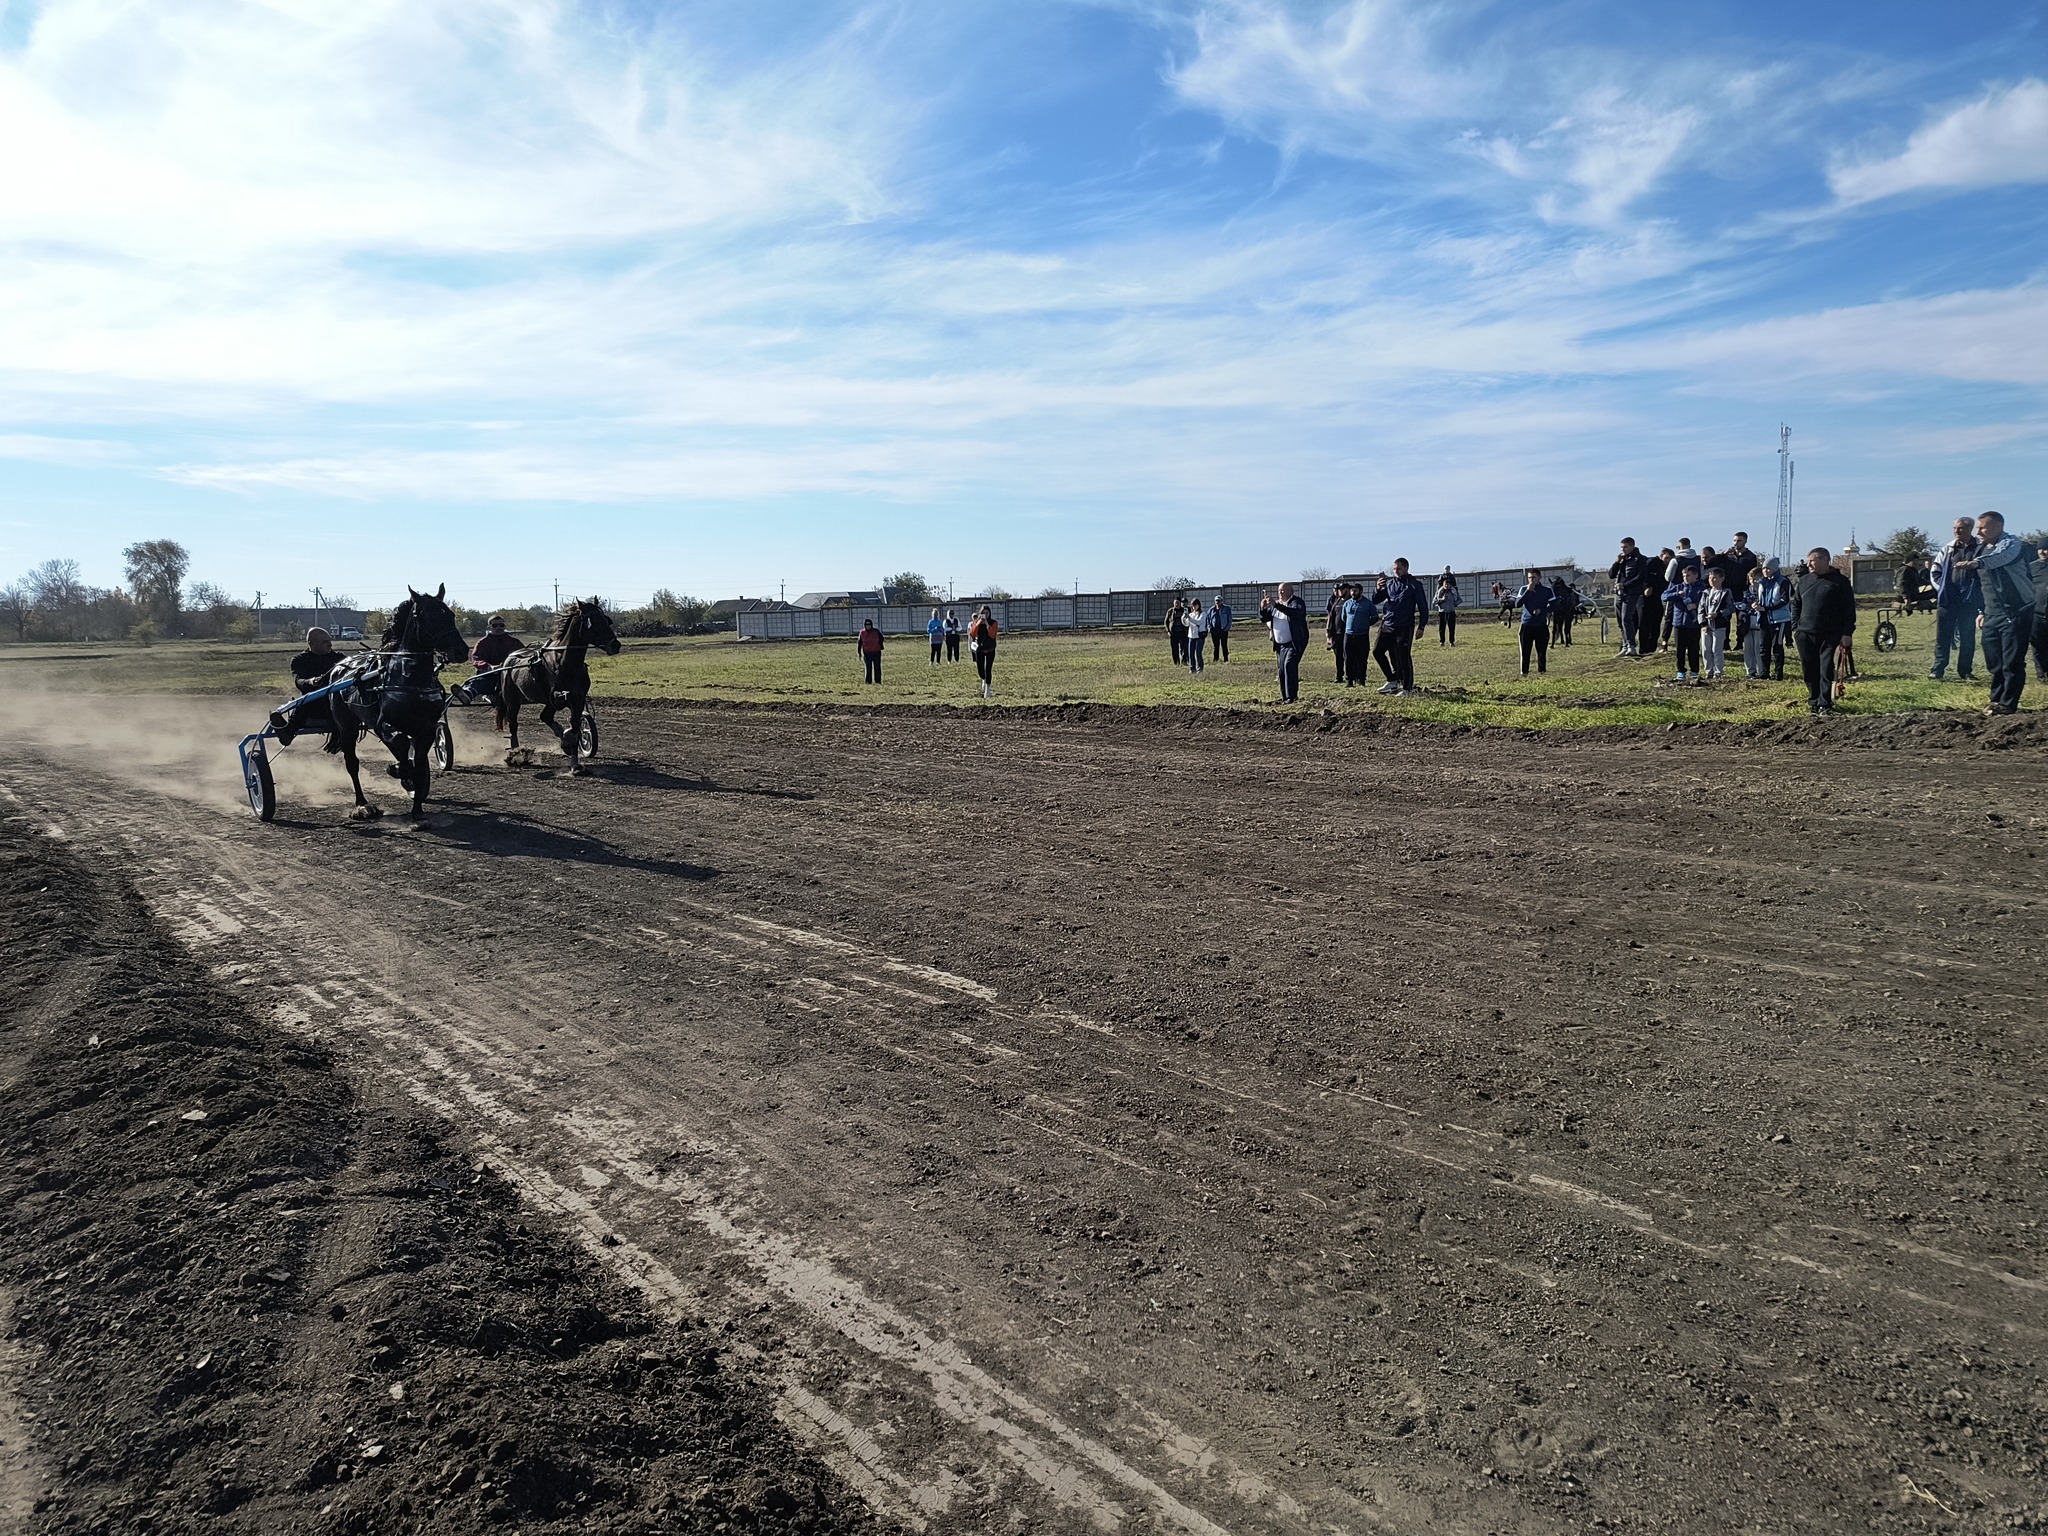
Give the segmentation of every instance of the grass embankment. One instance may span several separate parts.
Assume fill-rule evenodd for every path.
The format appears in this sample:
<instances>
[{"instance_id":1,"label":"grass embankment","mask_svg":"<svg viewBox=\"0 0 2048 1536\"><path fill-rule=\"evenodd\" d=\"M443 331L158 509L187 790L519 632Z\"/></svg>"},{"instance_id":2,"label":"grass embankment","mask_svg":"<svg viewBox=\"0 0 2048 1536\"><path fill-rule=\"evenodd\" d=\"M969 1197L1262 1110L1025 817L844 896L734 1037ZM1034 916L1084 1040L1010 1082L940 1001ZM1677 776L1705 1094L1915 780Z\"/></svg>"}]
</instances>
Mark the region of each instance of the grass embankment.
<instances>
[{"instance_id":1,"label":"grass embankment","mask_svg":"<svg viewBox=\"0 0 2048 1536\"><path fill-rule=\"evenodd\" d=\"M1447 723L1547 728L1705 720L1768 721L1804 713L1805 695L1796 679L1783 684L1745 682L1735 656L1728 681L1704 687L1671 688L1669 658L1618 660L1596 624L1581 627L1573 648L1553 650L1548 675L1521 678L1513 628L1468 621L1455 648L1439 648L1432 633L1416 650L1421 695L1397 700L1335 684L1331 658L1318 642L1304 666L1301 708L1380 711ZM881 686L867 687L851 640L750 643L714 637L630 642L617 658L592 658L599 697L861 704L896 703L981 706L970 662L930 667L921 636L891 639ZM1170 665L1163 635L1134 631L1005 635L998 653L996 706L1089 703L1276 708L1271 651L1260 628L1240 627L1235 662L1213 665L1199 678ZM189 642L153 646L8 647L0 650L0 684L90 691L282 695L291 645ZM1899 649L1882 656L1869 642L1873 616L1865 610L1857 653L1862 673L1842 707L1856 713L1982 708L1983 686L1927 679L1934 624L1925 614L1902 621ZM2048 708L2048 685L2032 684L2025 707Z\"/></svg>"}]
</instances>

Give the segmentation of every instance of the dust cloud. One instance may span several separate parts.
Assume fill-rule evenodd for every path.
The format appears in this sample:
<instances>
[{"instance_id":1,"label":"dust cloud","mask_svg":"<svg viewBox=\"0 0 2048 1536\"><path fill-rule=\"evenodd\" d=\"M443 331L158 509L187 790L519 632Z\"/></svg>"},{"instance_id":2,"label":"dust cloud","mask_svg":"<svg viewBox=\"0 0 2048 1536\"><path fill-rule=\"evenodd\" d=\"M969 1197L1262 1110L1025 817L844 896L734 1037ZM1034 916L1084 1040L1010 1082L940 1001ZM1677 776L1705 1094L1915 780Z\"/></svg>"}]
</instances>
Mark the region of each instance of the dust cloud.
<instances>
[{"instance_id":1,"label":"dust cloud","mask_svg":"<svg viewBox=\"0 0 2048 1536\"><path fill-rule=\"evenodd\" d=\"M275 700L256 697L97 694L36 687L0 691L0 757L22 750L132 782L149 792L173 795L220 811L250 815L236 748L241 738L261 728ZM347 807L353 798L342 762L322 751L324 737L316 732L281 751L271 742L270 756L281 807ZM376 799L388 754L371 741L363 755L365 790Z\"/></svg>"}]
</instances>

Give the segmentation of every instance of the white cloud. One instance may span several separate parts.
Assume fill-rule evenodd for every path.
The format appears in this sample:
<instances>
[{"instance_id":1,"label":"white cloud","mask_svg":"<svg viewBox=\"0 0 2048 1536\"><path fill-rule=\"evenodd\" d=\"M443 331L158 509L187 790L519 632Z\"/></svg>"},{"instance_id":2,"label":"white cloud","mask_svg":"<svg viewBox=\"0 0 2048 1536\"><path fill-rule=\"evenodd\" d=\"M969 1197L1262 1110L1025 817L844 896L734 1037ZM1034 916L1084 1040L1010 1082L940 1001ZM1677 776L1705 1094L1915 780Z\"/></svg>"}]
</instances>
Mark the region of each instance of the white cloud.
<instances>
[{"instance_id":1,"label":"white cloud","mask_svg":"<svg viewBox=\"0 0 2048 1536\"><path fill-rule=\"evenodd\" d=\"M1925 124L1912 135L1904 149L1894 157L1839 163L1830 174L1831 186L1840 204L1857 204L1922 189L1955 189L2048 181L2048 82L2031 77L2005 89L1995 88Z\"/></svg>"},{"instance_id":2,"label":"white cloud","mask_svg":"<svg viewBox=\"0 0 2048 1536\"><path fill-rule=\"evenodd\" d=\"M1281 123L1282 134L1334 133L1339 138L1356 135L1355 121L1365 116L1442 117L1469 93L1458 73L1438 67L1431 58L1430 14L1407 0L1351 0L1306 8L1276 0L1221 0L1201 7L1193 17L1197 51L1172 77L1182 95L1237 121Z\"/></svg>"},{"instance_id":3,"label":"white cloud","mask_svg":"<svg viewBox=\"0 0 2048 1536\"><path fill-rule=\"evenodd\" d=\"M2048 384L2048 353L2039 342L2048 332L2048 286L2028 284L2012 288L1980 290L1835 308L1648 342L1623 342L1601 350L1616 366L1637 369L1695 369L1735 378L1741 388L1778 390L1787 379L1845 379L1867 384L1909 377L2034 386Z\"/></svg>"},{"instance_id":4,"label":"white cloud","mask_svg":"<svg viewBox=\"0 0 2048 1536\"><path fill-rule=\"evenodd\" d=\"M863 161L884 113L853 112L829 90L780 77L727 81L714 90L683 62L570 25L574 12L554 0L366 0L339 6L235 0L166 0L148 5L54 0L37 14L24 46L0 53L0 140L17 148L0 160L4 238L61 242L136 257L212 262L293 247L440 253L546 252L672 230L808 212L857 219L883 203Z\"/></svg>"}]
</instances>

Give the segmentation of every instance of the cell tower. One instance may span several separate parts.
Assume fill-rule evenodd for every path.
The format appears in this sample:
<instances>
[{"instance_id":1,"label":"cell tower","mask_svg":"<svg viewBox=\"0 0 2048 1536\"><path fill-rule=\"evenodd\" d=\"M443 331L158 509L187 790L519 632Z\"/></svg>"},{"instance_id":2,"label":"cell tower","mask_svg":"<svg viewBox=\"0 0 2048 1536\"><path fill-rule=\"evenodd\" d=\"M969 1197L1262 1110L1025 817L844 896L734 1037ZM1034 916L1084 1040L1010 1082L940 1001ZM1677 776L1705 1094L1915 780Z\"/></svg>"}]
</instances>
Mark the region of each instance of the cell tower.
<instances>
[{"instance_id":1,"label":"cell tower","mask_svg":"<svg viewBox=\"0 0 2048 1536\"><path fill-rule=\"evenodd\" d=\"M1792 509L1795 466L1789 451L1790 428L1781 423L1779 456L1780 464L1775 535L1773 542L1773 553L1788 570L1792 557Z\"/></svg>"}]
</instances>

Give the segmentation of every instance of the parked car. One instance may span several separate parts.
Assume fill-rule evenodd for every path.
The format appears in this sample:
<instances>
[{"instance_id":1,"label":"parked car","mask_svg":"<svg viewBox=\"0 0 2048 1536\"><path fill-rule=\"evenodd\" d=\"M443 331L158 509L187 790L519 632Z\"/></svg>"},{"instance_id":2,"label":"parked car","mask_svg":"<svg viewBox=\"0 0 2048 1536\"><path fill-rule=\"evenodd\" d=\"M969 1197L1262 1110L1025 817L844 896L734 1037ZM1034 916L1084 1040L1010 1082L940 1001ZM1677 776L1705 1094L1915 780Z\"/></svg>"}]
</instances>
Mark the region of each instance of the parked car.
<instances>
[{"instance_id":1,"label":"parked car","mask_svg":"<svg viewBox=\"0 0 2048 1536\"><path fill-rule=\"evenodd\" d=\"M354 626L341 626L336 633L336 639L343 641L359 641L363 638L360 629Z\"/></svg>"}]
</instances>

